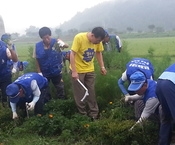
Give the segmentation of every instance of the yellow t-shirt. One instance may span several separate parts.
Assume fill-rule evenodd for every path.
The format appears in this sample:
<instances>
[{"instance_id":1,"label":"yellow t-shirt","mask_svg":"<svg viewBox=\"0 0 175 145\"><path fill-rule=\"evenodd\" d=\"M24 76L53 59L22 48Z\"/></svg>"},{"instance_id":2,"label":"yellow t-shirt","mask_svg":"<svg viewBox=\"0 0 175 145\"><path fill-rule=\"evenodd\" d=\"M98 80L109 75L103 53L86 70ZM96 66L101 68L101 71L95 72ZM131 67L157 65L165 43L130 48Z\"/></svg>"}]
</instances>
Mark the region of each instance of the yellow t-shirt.
<instances>
[{"instance_id":1,"label":"yellow t-shirt","mask_svg":"<svg viewBox=\"0 0 175 145\"><path fill-rule=\"evenodd\" d=\"M71 50L74 50L72 51L76 52L75 58L75 62L76 70L78 73L82 73L93 72L94 70L94 60L95 52L100 52L104 50L102 43L101 41L99 44L94 44L89 41L87 37L87 32L85 33L80 33L75 36L74 39Z\"/></svg>"}]
</instances>

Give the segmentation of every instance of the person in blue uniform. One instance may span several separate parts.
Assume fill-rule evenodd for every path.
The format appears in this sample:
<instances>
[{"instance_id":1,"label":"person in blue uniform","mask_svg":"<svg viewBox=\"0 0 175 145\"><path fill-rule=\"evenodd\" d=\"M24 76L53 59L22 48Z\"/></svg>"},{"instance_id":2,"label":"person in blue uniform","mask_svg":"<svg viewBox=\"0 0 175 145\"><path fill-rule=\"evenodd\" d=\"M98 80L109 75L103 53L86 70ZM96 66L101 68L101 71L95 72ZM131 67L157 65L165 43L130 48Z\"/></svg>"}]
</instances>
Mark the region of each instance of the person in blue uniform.
<instances>
[{"instance_id":1,"label":"person in blue uniform","mask_svg":"<svg viewBox=\"0 0 175 145\"><path fill-rule=\"evenodd\" d=\"M119 52L121 52L122 48L122 42L119 36L114 34L109 34L105 29L105 37L102 42L104 47L104 49L105 51L116 50Z\"/></svg>"},{"instance_id":2,"label":"person in blue uniform","mask_svg":"<svg viewBox=\"0 0 175 145\"><path fill-rule=\"evenodd\" d=\"M33 72L31 73L27 73L23 75L18 78L12 83L8 85L6 89L6 93L9 99L11 108L13 113L13 114L12 118L14 119L18 118L17 109L17 107L24 110L26 109L26 102L27 104L27 109L30 110L34 110L35 115L44 113L43 112L43 108L45 101L46 91L48 84L47 78L44 77L38 74L38 73Z\"/></svg>"},{"instance_id":3,"label":"person in blue uniform","mask_svg":"<svg viewBox=\"0 0 175 145\"><path fill-rule=\"evenodd\" d=\"M139 71L143 72L145 75L147 79L153 79L154 77L154 67L152 63L147 59L143 58L132 58L126 65L126 69L122 74L121 78L119 79L118 80L118 85L120 89L125 97L125 101L128 102L134 101L135 116L137 120L140 116L142 111L143 111L144 105L143 101L138 99L141 99L142 97L143 96L139 95L132 91L128 91L125 87L125 82L131 83L130 82L130 77L134 72Z\"/></svg>"},{"instance_id":4,"label":"person in blue uniform","mask_svg":"<svg viewBox=\"0 0 175 145\"><path fill-rule=\"evenodd\" d=\"M1 102L4 107L7 107L8 105L7 100L6 89L7 85L9 85L12 81L12 72L9 66L8 67L8 62L11 60L15 62L19 61L18 60L17 56L15 52L12 48L11 45L8 45L8 46L2 41L0 41L0 81L1 97Z\"/></svg>"},{"instance_id":5,"label":"person in blue uniform","mask_svg":"<svg viewBox=\"0 0 175 145\"><path fill-rule=\"evenodd\" d=\"M57 91L57 98L60 99L66 99L66 97L64 89L64 83L60 83L62 82L62 68L63 66L62 49L67 48L68 48L68 45L61 40L59 39L51 38L51 32L50 28L46 27L41 27L43 28L39 29L39 36L43 40L37 43L36 44L33 55L36 60L37 72L39 73L48 79L49 83L51 80L52 82L55 87ZM51 99L51 96L48 89L48 95Z\"/></svg>"},{"instance_id":6,"label":"person in blue uniform","mask_svg":"<svg viewBox=\"0 0 175 145\"><path fill-rule=\"evenodd\" d=\"M172 132L175 119L175 82L175 64L173 64L166 68L165 70L159 77L157 82L156 93L162 107L162 119L159 134L159 145L170 145L171 140L172 136Z\"/></svg>"},{"instance_id":7,"label":"person in blue uniform","mask_svg":"<svg viewBox=\"0 0 175 145\"><path fill-rule=\"evenodd\" d=\"M156 114L156 110L158 110L160 104L156 94L156 86L157 82L153 80L149 79L147 79L145 74L139 71L137 71L131 75L130 78L131 83L130 84L128 88L129 91L132 91L141 96L143 96L142 97L144 104L144 108L139 119L137 120L136 124L142 123L144 120L148 119L151 115ZM132 98L131 99L132 101Z\"/></svg>"}]
</instances>

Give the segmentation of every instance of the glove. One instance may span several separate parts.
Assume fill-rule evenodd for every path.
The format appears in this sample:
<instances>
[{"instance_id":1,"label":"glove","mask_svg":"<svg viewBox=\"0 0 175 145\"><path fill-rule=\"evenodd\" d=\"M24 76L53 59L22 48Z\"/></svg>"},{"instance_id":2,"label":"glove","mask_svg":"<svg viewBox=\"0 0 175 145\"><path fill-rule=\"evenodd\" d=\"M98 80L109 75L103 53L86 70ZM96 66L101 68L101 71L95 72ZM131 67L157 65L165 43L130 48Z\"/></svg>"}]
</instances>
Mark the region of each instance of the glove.
<instances>
[{"instance_id":1,"label":"glove","mask_svg":"<svg viewBox=\"0 0 175 145\"><path fill-rule=\"evenodd\" d=\"M62 40L58 39L57 38L57 42L59 46L59 47L63 47L65 44Z\"/></svg>"},{"instance_id":2,"label":"glove","mask_svg":"<svg viewBox=\"0 0 175 145\"><path fill-rule=\"evenodd\" d=\"M132 102L138 100L142 99L144 97L137 94L133 95L126 94L125 97L125 102L132 101Z\"/></svg>"},{"instance_id":3,"label":"glove","mask_svg":"<svg viewBox=\"0 0 175 145\"><path fill-rule=\"evenodd\" d=\"M43 76L43 74L41 72L37 74L39 74L39 75Z\"/></svg>"},{"instance_id":4,"label":"glove","mask_svg":"<svg viewBox=\"0 0 175 145\"><path fill-rule=\"evenodd\" d=\"M12 70L12 72L13 74L17 72L17 69L13 67Z\"/></svg>"},{"instance_id":5,"label":"glove","mask_svg":"<svg viewBox=\"0 0 175 145\"><path fill-rule=\"evenodd\" d=\"M34 110L35 104L35 102L31 101L33 102L27 103L26 104L27 110L31 110L30 111Z\"/></svg>"},{"instance_id":6,"label":"glove","mask_svg":"<svg viewBox=\"0 0 175 145\"><path fill-rule=\"evenodd\" d=\"M13 116L12 119L14 119L18 118L18 116L16 112L13 112Z\"/></svg>"}]
</instances>

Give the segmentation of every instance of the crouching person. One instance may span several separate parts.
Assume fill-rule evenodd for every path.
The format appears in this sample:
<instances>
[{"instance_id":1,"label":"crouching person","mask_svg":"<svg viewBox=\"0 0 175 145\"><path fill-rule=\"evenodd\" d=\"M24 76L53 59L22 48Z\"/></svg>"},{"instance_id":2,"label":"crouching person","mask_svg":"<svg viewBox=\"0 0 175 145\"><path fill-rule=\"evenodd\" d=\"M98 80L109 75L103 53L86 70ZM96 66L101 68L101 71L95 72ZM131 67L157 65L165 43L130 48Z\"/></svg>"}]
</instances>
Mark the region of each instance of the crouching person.
<instances>
[{"instance_id":1,"label":"crouching person","mask_svg":"<svg viewBox=\"0 0 175 145\"><path fill-rule=\"evenodd\" d=\"M43 112L43 108L45 100L46 91L45 91L48 85L48 82L46 78L42 76L37 73L27 73L21 76L12 83L6 87L6 92L9 99L11 108L13 113L13 119L18 118L17 111L16 111L18 106L20 110L21 109L26 111L29 110L34 110L34 114L36 115L41 114L42 116Z\"/></svg>"},{"instance_id":2,"label":"crouching person","mask_svg":"<svg viewBox=\"0 0 175 145\"><path fill-rule=\"evenodd\" d=\"M159 106L160 104L155 92L156 88L156 83L155 81L150 79L146 79L146 77L142 72L138 71L134 73L130 76L130 78L131 82L128 88L129 91L133 91L140 96L143 96L143 98L142 98L145 105L145 106L142 113L140 117L136 123L131 129L132 130L135 125L138 124L143 123L141 122L147 119L152 115L156 113L157 110L159 110ZM134 95L131 98L130 96L130 101L134 100L141 99Z\"/></svg>"}]
</instances>

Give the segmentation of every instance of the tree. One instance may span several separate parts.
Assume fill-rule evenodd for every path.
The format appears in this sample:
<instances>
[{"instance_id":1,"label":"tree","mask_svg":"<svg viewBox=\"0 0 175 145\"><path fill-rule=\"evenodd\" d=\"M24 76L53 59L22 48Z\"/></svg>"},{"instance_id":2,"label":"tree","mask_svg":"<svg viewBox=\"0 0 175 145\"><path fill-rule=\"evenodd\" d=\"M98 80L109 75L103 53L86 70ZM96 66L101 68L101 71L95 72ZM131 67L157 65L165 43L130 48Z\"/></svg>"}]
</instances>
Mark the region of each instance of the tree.
<instances>
[{"instance_id":1,"label":"tree","mask_svg":"<svg viewBox=\"0 0 175 145\"><path fill-rule=\"evenodd\" d=\"M133 28L129 27L127 27L127 32L128 30L130 34L133 30Z\"/></svg>"},{"instance_id":2,"label":"tree","mask_svg":"<svg viewBox=\"0 0 175 145\"><path fill-rule=\"evenodd\" d=\"M38 38L38 34L39 28L38 28L34 26L31 26L25 30L26 34L26 36L32 37L36 37L37 36Z\"/></svg>"},{"instance_id":3,"label":"tree","mask_svg":"<svg viewBox=\"0 0 175 145\"><path fill-rule=\"evenodd\" d=\"M155 25L151 24L153 25L148 25L148 29L149 28L152 33L155 28Z\"/></svg>"},{"instance_id":4,"label":"tree","mask_svg":"<svg viewBox=\"0 0 175 145\"><path fill-rule=\"evenodd\" d=\"M61 35L62 37L62 30L58 28L56 28L55 31L56 35L60 37Z\"/></svg>"}]
</instances>

